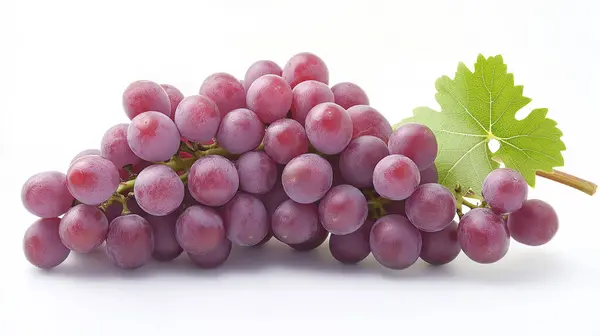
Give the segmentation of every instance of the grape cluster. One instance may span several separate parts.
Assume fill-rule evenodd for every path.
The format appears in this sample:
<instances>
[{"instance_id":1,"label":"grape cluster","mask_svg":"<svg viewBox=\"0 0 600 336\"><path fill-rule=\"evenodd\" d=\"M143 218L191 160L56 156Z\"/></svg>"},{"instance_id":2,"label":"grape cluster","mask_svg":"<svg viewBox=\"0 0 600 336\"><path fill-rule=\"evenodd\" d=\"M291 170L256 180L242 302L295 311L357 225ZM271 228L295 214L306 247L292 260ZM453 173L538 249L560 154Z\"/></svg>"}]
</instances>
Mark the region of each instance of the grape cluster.
<instances>
[{"instance_id":1,"label":"grape cluster","mask_svg":"<svg viewBox=\"0 0 600 336\"><path fill-rule=\"evenodd\" d=\"M184 253L200 268L214 268L226 262L232 249L261 246L273 238L299 251L314 250L327 240L332 257L345 264L357 264L372 254L381 265L393 269L406 269L420 258L431 264L440 265L454 260L462 249L469 258L481 263L495 262L507 253L510 237L527 245L540 245L549 241L557 231L558 221L552 208L540 200L527 200L527 185L519 174L509 169L497 169L487 177L483 186L483 202L476 206L468 202L458 190L450 190L439 183L435 163L438 147L434 133L427 126L411 123L394 129L382 114L372 107L364 90L349 82L329 86L329 71L322 59L311 53L301 53L292 57L283 68L273 61L262 60L250 65L242 81L227 73L213 73L201 84L198 94L185 97L175 86L143 80L130 84L123 94L122 103L129 122L116 125L106 131L98 149L88 149L75 156L65 173L53 171L39 173L28 179L22 189L22 201L28 211L39 217L26 231L23 244L26 259L39 268L52 268L62 263L71 252L87 253L104 246L109 260L123 269L136 269L152 260L170 261ZM462 209L465 204L474 209L463 215Z\"/></svg>"}]
</instances>

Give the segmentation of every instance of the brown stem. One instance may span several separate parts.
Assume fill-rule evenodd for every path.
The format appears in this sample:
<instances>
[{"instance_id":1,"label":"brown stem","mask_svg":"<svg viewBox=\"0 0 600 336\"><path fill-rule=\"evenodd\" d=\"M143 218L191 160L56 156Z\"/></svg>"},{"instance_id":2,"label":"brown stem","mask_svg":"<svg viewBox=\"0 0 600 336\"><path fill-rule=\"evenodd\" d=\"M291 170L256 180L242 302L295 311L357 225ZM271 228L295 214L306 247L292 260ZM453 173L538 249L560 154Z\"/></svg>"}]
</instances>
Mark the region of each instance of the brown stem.
<instances>
[{"instance_id":1,"label":"brown stem","mask_svg":"<svg viewBox=\"0 0 600 336\"><path fill-rule=\"evenodd\" d=\"M591 182L569 174L555 170L551 172L537 171L536 174L537 175L551 180L571 187L583 192L589 195L594 195L597 189L597 185Z\"/></svg>"}]
</instances>

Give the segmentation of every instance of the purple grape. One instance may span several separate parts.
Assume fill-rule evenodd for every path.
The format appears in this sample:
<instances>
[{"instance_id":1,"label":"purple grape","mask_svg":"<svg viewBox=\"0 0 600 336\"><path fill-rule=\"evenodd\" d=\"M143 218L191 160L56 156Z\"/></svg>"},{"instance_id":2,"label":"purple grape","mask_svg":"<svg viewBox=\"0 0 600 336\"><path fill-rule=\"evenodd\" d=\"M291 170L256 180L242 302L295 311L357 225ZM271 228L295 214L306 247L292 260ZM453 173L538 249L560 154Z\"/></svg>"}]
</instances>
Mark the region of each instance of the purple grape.
<instances>
[{"instance_id":1,"label":"purple grape","mask_svg":"<svg viewBox=\"0 0 600 336\"><path fill-rule=\"evenodd\" d=\"M176 125L170 118L161 113L153 111L149 111L140 114L133 119L129 125L127 131L127 141L133 153L143 160L155 162L167 161L178 152L180 144L180 135Z\"/></svg>"},{"instance_id":2,"label":"purple grape","mask_svg":"<svg viewBox=\"0 0 600 336\"><path fill-rule=\"evenodd\" d=\"M71 164L81 157L86 157L84 156L92 155L101 156L101 151L97 149L88 149L80 152L76 155L73 158L70 163Z\"/></svg>"},{"instance_id":3,"label":"purple grape","mask_svg":"<svg viewBox=\"0 0 600 336\"><path fill-rule=\"evenodd\" d=\"M275 210L280 204L289 199L281 183L280 178L275 184L275 186L267 193L259 196L263 202L270 218Z\"/></svg>"},{"instance_id":4,"label":"purple grape","mask_svg":"<svg viewBox=\"0 0 600 336\"><path fill-rule=\"evenodd\" d=\"M392 127L387 119L382 114L372 107L365 105L354 105L346 110L352 121L353 129L352 140L361 136L368 135L374 136L379 138L387 144L389 136L392 134Z\"/></svg>"},{"instance_id":5,"label":"purple grape","mask_svg":"<svg viewBox=\"0 0 600 336\"><path fill-rule=\"evenodd\" d=\"M422 185L428 183L438 183L438 172L436 167L435 164L431 165L431 166L420 171L420 184Z\"/></svg>"},{"instance_id":6,"label":"purple grape","mask_svg":"<svg viewBox=\"0 0 600 336\"><path fill-rule=\"evenodd\" d=\"M48 218L57 217L68 211L74 200L67 186L67 178L65 174L57 171L48 171L32 175L24 184L21 191L21 199L24 206L29 212L39 217Z\"/></svg>"},{"instance_id":7,"label":"purple grape","mask_svg":"<svg viewBox=\"0 0 600 336\"><path fill-rule=\"evenodd\" d=\"M182 92L174 86L169 84L160 84L160 86L164 89L168 96L170 103L170 115L169 115L171 119L174 119L176 109L180 103L184 98L184 96Z\"/></svg>"},{"instance_id":8,"label":"purple grape","mask_svg":"<svg viewBox=\"0 0 600 336\"><path fill-rule=\"evenodd\" d=\"M263 76L268 74L274 75L281 76L282 70L280 66L276 63L272 61L268 60L259 60L252 64L248 69L243 80L243 84L246 90L247 91L254 81Z\"/></svg>"},{"instance_id":9,"label":"purple grape","mask_svg":"<svg viewBox=\"0 0 600 336\"><path fill-rule=\"evenodd\" d=\"M358 230L346 235L336 235L332 234L329 239L329 248L332 255L335 259L344 264L356 264L368 257L371 252L369 242L370 231L374 223L372 220L366 220Z\"/></svg>"},{"instance_id":10,"label":"purple grape","mask_svg":"<svg viewBox=\"0 0 600 336\"><path fill-rule=\"evenodd\" d=\"M422 247L422 239L419 230L414 227L407 218L400 215L393 214L382 217L376 221L371 230L369 244L374 257L381 265L387 268L399 270L408 268L418 260Z\"/></svg>"},{"instance_id":11,"label":"purple grape","mask_svg":"<svg viewBox=\"0 0 600 336\"><path fill-rule=\"evenodd\" d=\"M118 217L110 223L108 234L106 240L106 251L109 258L116 266L125 269L135 269L141 267L151 260L154 249L154 239L152 229L147 220L140 216L135 214L126 215Z\"/></svg>"},{"instance_id":12,"label":"purple grape","mask_svg":"<svg viewBox=\"0 0 600 336\"><path fill-rule=\"evenodd\" d=\"M316 233L307 241L302 243L296 244L286 244L295 250L301 252L307 252L315 249L322 245L327 239L330 233L320 225L319 225Z\"/></svg>"},{"instance_id":13,"label":"purple grape","mask_svg":"<svg viewBox=\"0 0 600 336\"><path fill-rule=\"evenodd\" d=\"M373 172L377 164L389 154L386 144L379 138L372 136L361 136L351 141L340 155L339 162L339 166L343 177L348 183L360 188L373 187Z\"/></svg>"},{"instance_id":14,"label":"purple grape","mask_svg":"<svg viewBox=\"0 0 600 336\"><path fill-rule=\"evenodd\" d=\"M155 260L162 261L169 261L178 257L183 251L176 239L176 223L179 214L176 212L163 216L158 216L146 215L146 219L152 228L154 240L154 249L152 255Z\"/></svg>"},{"instance_id":15,"label":"purple grape","mask_svg":"<svg viewBox=\"0 0 600 336\"><path fill-rule=\"evenodd\" d=\"M216 210L205 206L196 205L190 207L183 211L177 220L176 225L176 237L177 241L184 251L194 254L204 254L216 248L225 238L225 230L222 218Z\"/></svg>"},{"instance_id":16,"label":"purple grape","mask_svg":"<svg viewBox=\"0 0 600 336\"><path fill-rule=\"evenodd\" d=\"M287 200L282 203L275 211L272 216L271 223L274 236L281 241L287 244L298 244L306 242L317 233L320 225L319 221L318 208L316 204L303 204L295 202L292 200Z\"/></svg>"},{"instance_id":17,"label":"purple grape","mask_svg":"<svg viewBox=\"0 0 600 336\"><path fill-rule=\"evenodd\" d=\"M239 177L235 166L227 159L221 156L215 155L208 155L198 160L194 163L189 171L188 180L188 186L190 193L196 200L202 204L215 207L223 205L233 198L239 187Z\"/></svg>"},{"instance_id":18,"label":"purple grape","mask_svg":"<svg viewBox=\"0 0 600 336\"><path fill-rule=\"evenodd\" d=\"M268 124L285 117L290 109L292 104L292 90L288 83L281 77L276 75L269 74L260 77L253 82L247 90L246 101L248 108L255 112L258 117L263 123Z\"/></svg>"},{"instance_id":19,"label":"purple grape","mask_svg":"<svg viewBox=\"0 0 600 336\"><path fill-rule=\"evenodd\" d=\"M66 175L68 191L81 203L92 205L98 205L109 199L119 186L120 180L119 173L116 166L110 161L98 156L85 156L75 161L69 168Z\"/></svg>"},{"instance_id":20,"label":"purple grape","mask_svg":"<svg viewBox=\"0 0 600 336\"><path fill-rule=\"evenodd\" d=\"M58 231L59 231L60 218L44 218L36 221L26 230L23 241L23 248L26 259L33 265L39 268L48 269L58 266L67 258L70 253L69 249L62 244Z\"/></svg>"},{"instance_id":21,"label":"purple grape","mask_svg":"<svg viewBox=\"0 0 600 336\"><path fill-rule=\"evenodd\" d=\"M500 215L495 214L492 210L485 208L476 208L466 213L461 219L458 225L458 240L462 250L469 258L476 262L484 264L497 262L505 256L509 248L510 242L510 236L506 224Z\"/></svg>"},{"instance_id":22,"label":"purple grape","mask_svg":"<svg viewBox=\"0 0 600 336\"><path fill-rule=\"evenodd\" d=\"M456 221L452 221L450 225L446 226L443 230L435 232L421 232L422 242L422 247L420 255L421 259L432 265L442 265L447 264L454 260L459 255L461 248L458 242L457 232L458 230Z\"/></svg>"},{"instance_id":23,"label":"purple grape","mask_svg":"<svg viewBox=\"0 0 600 336\"><path fill-rule=\"evenodd\" d=\"M123 124L118 124L108 129L103 136L100 147L101 147L101 156L110 161L118 168L122 168L127 165L133 165L141 162L140 158L135 155L129 146L127 139L128 124L122 123Z\"/></svg>"},{"instance_id":24,"label":"purple grape","mask_svg":"<svg viewBox=\"0 0 600 336\"><path fill-rule=\"evenodd\" d=\"M239 191L223 208L221 212L222 214L227 237L231 242L239 246L252 246L261 242L269 232L270 223L266 209L261 201L253 195Z\"/></svg>"},{"instance_id":25,"label":"purple grape","mask_svg":"<svg viewBox=\"0 0 600 336\"><path fill-rule=\"evenodd\" d=\"M197 267L207 269L215 268L221 266L228 258L230 254L232 247L232 243L228 240L224 238L219 243L216 248L204 254L199 255L190 253L188 251L188 256L190 259Z\"/></svg>"},{"instance_id":26,"label":"purple grape","mask_svg":"<svg viewBox=\"0 0 600 336\"><path fill-rule=\"evenodd\" d=\"M130 213L136 214L144 218L147 214L148 215L140 206L135 198L135 195L131 195L133 196L128 197L126 201L126 204L128 209Z\"/></svg>"},{"instance_id":27,"label":"purple grape","mask_svg":"<svg viewBox=\"0 0 600 336\"><path fill-rule=\"evenodd\" d=\"M331 88L331 90L335 98L335 103L347 109L353 106L360 105L369 105L369 99L366 94L364 90L357 85L353 83L347 82L343 82L335 85Z\"/></svg>"},{"instance_id":28,"label":"purple grape","mask_svg":"<svg viewBox=\"0 0 600 336\"><path fill-rule=\"evenodd\" d=\"M182 137L190 141L203 143L212 140L217 133L221 120L221 116L217 106L211 99L205 96L197 95L192 95L182 100L177 108L174 115L174 121Z\"/></svg>"},{"instance_id":29,"label":"purple grape","mask_svg":"<svg viewBox=\"0 0 600 336\"><path fill-rule=\"evenodd\" d=\"M94 206L82 204L79 204L69 210L62 218L59 227L59 233L61 240L66 247L75 252L82 253L88 253L95 249L103 243L107 236L109 223L106 217L101 210Z\"/></svg>"},{"instance_id":30,"label":"purple grape","mask_svg":"<svg viewBox=\"0 0 600 336\"><path fill-rule=\"evenodd\" d=\"M282 183L285 191L289 198L297 202L306 204L315 202L322 198L332 186L333 176L332 168L328 161L315 154L302 154L289 162L285 167L282 174Z\"/></svg>"},{"instance_id":31,"label":"purple grape","mask_svg":"<svg viewBox=\"0 0 600 336\"><path fill-rule=\"evenodd\" d=\"M442 230L451 223L455 216L456 210L456 202L453 194L445 187L439 184L433 183L418 186L412 195L406 199L405 210L408 218L419 230L429 232L434 232Z\"/></svg>"},{"instance_id":32,"label":"purple grape","mask_svg":"<svg viewBox=\"0 0 600 336\"><path fill-rule=\"evenodd\" d=\"M255 113L248 109L236 109L224 116L219 127L216 138L221 147L230 153L235 154L241 154L256 149L260 144L263 138L265 131L264 126Z\"/></svg>"},{"instance_id":33,"label":"purple grape","mask_svg":"<svg viewBox=\"0 0 600 336\"><path fill-rule=\"evenodd\" d=\"M233 76L223 72L213 74L206 78L200 87L199 94L210 98L217 106L221 116L221 119L232 110L246 107L246 93L241 82Z\"/></svg>"},{"instance_id":34,"label":"purple grape","mask_svg":"<svg viewBox=\"0 0 600 336\"><path fill-rule=\"evenodd\" d=\"M319 104L312 108L306 117L305 124L306 133L310 143L320 152L330 155L337 154L343 151L352 139L352 120L346 111L340 106L334 103L327 102Z\"/></svg>"},{"instance_id":35,"label":"purple grape","mask_svg":"<svg viewBox=\"0 0 600 336\"><path fill-rule=\"evenodd\" d=\"M528 186L523 176L516 171L508 168L500 168L494 170L487 175L483 182L482 195L484 199L493 211L499 214L507 214L519 210L527 199L528 193Z\"/></svg>"},{"instance_id":36,"label":"purple grape","mask_svg":"<svg viewBox=\"0 0 600 336\"><path fill-rule=\"evenodd\" d=\"M156 111L162 113L168 117L171 117L171 109L169 97L166 91L158 84L154 82L145 80L140 80L132 83L125 89L122 98L122 102L125 112L129 119L133 119L140 114L149 111Z\"/></svg>"},{"instance_id":37,"label":"purple grape","mask_svg":"<svg viewBox=\"0 0 600 336\"><path fill-rule=\"evenodd\" d=\"M176 210L181 204L183 200L185 191L185 186L176 172L166 165L157 164L146 168L137 176L134 186L134 195L137 202L142 209L147 213L156 216L164 216Z\"/></svg>"},{"instance_id":38,"label":"purple grape","mask_svg":"<svg viewBox=\"0 0 600 336\"><path fill-rule=\"evenodd\" d=\"M315 80L327 84L329 83L329 71L324 61L316 55L308 52L303 52L295 55L286 63L282 71L282 76L290 85L293 88L300 83L309 80Z\"/></svg>"},{"instance_id":39,"label":"purple grape","mask_svg":"<svg viewBox=\"0 0 600 336\"><path fill-rule=\"evenodd\" d=\"M321 223L326 230L333 234L340 235L344 235L352 233L359 229L367 218L369 209L366 198L359 189L350 185L341 185L331 188L319 203L319 216Z\"/></svg>"},{"instance_id":40,"label":"purple grape","mask_svg":"<svg viewBox=\"0 0 600 336\"><path fill-rule=\"evenodd\" d=\"M123 205L119 202L113 202L108 205L104 211L103 211L108 223L110 223L116 218L120 216L121 216L123 209Z\"/></svg>"},{"instance_id":41,"label":"purple grape","mask_svg":"<svg viewBox=\"0 0 600 336\"><path fill-rule=\"evenodd\" d=\"M539 246L548 243L556 235L559 225L558 217L555 211L550 205L543 201L535 199L531 199L526 201L520 209L508 215L508 226L510 234L516 241L529 246Z\"/></svg>"},{"instance_id":42,"label":"purple grape","mask_svg":"<svg viewBox=\"0 0 600 336\"><path fill-rule=\"evenodd\" d=\"M307 137L303 127L297 121L290 119L280 119L269 125L265 132L264 141L264 151L276 162L280 164L286 164L295 157L308 152L309 145Z\"/></svg>"},{"instance_id":43,"label":"purple grape","mask_svg":"<svg viewBox=\"0 0 600 336\"><path fill-rule=\"evenodd\" d=\"M293 89L292 94L292 107L291 105L292 118L296 120L301 126L305 125L306 116L312 108L319 104L328 102L333 103L335 99L332 90L325 84L321 82L313 80L309 80L300 83Z\"/></svg>"},{"instance_id":44,"label":"purple grape","mask_svg":"<svg viewBox=\"0 0 600 336\"><path fill-rule=\"evenodd\" d=\"M385 202L383 206L386 213L391 214L397 214L406 217L405 202L405 200L401 200L397 201L391 201Z\"/></svg>"},{"instance_id":45,"label":"purple grape","mask_svg":"<svg viewBox=\"0 0 600 336\"><path fill-rule=\"evenodd\" d=\"M436 158L438 149L437 141L434 133L426 126L415 123L409 123L399 126L390 136L388 142L388 149L391 154L398 154L403 155L411 159L417 166L419 170L423 170L431 166L434 162Z\"/></svg>"},{"instance_id":46,"label":"purple grape","mask_svg":"<svg viewBox=\"0 0 600 336\"><path fill-rule=\"evenodd\" d=\"M409 197L416 189L420 182L420 174L417 166L407 157L400 155L389 155L381 160L375 167L373 174L373 184L376 191L379 195L391 200L403 200Z\"/></svg>"},{"instance_id":47,"label":"purple grape","mask_svg":"<svg viewBox=\"0 0 600 336\"><path fill-rule=\"evenodd\" d=\"M278 171L276 163L263 151L253 151L242 154L237 160L235 164L239 178L240 185L240 189L247 192L255 194L263 194L271 190L274 186L277 180Z\"/></svg>"}]
</instances>

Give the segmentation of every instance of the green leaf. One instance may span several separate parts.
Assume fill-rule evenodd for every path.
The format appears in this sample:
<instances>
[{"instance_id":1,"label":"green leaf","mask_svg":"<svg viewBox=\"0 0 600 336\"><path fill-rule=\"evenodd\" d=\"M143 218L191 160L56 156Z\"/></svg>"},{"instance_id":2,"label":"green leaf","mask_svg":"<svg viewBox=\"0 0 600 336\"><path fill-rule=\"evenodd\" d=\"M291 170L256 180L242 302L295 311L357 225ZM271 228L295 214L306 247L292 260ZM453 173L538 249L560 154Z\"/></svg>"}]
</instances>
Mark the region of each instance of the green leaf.
<instances>
[{"instance_id":1,"label":"green leaf","mask_svg":"<svg viewBox=\"0 0 600 336\"><path fill-rule=\"evenodd\" d=\"M547 109L543 108L534 109L525 119L517 120L515 116L518 111L526 106L532 99L523 96L523 86L515 86L513 75L508 72L501 55L487 58L479 54L473 73L461 62L453 79L445 76L438 79L435 85L437 90L436 99L441 108L441 112L425 107L415 108L413 117L404 120L396 126L409 122L417 122L428 126L435 132L438 142L438 156L436 160L439 176L439 182L452 190L459 184L466 190L470 188L480 195L483 180L489 172L498 167L500 162L522 174L530 186L535 186L535 174L537 170L550 171L555 167L564 165L564 161L561 152L567 148L561 140L562 133L556 126L556 122L546 117ZM495 138L501 145L494 154L489 150L488 143Z\"/></svg>"}]
</instances>

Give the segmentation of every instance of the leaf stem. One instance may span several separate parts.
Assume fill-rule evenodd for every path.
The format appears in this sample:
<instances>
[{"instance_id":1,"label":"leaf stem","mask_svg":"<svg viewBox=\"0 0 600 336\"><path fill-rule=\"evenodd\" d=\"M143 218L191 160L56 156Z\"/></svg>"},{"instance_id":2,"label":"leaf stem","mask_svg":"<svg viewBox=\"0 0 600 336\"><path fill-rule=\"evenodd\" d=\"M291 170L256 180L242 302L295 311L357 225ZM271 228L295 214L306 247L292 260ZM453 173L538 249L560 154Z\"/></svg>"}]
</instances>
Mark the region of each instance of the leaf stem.
<instances>
[{"instance_id":1,"label":"leaf stem","mask_svg":"<svg viewBox=\"0 0 600 336\"><path fill-rule=\"evenodd\" d=\"M536 175L540 176L573 188L583 192L589 195L594 195L597 189L597 185L589 181L580 178L557 170L553 170L552 172L537 171Z\"/></svg>"}]
</instances>

